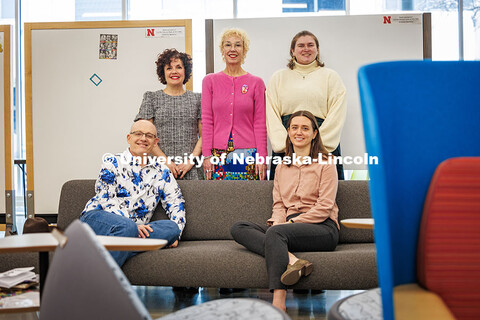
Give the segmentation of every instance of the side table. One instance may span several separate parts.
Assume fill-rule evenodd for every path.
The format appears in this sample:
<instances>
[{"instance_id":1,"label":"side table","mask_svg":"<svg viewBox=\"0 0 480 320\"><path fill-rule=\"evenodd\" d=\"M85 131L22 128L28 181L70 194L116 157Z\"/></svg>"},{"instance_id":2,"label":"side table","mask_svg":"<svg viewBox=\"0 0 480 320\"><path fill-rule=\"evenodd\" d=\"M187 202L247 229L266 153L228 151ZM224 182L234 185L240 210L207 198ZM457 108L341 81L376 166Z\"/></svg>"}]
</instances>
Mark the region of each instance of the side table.
<instances>
[{"instance_id":1,"label":"side table","mask_svg":"<svg viewBox=\"0 0 480 320\"><path fill-rule=\"evenodd\" d=\"M66 237L59 239L52 233L33 233L23 235L11 236L0 239L0 253L38 252L39 252L40 300L48 270L49 264L49 251L55 251L58 245L61 245L62 240L69 241ZM167 244L167 240L157 239L150 239L123 237L104 236L97 236L97 240L108 250L113 251L143 251L156 250L162 248ZM0 313L5 312L29 312L39 310L39 305L29 307L10 310L0 308Z\"/></svg>"}]
</instances>

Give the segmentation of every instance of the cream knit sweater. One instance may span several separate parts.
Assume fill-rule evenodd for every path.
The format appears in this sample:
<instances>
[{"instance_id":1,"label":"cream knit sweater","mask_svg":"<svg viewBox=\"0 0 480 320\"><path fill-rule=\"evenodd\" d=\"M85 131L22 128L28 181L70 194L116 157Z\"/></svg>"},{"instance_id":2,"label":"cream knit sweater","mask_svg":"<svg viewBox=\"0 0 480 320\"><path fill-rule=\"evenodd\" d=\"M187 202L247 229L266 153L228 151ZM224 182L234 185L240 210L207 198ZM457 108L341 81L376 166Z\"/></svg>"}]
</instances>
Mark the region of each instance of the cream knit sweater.
<instances>
[{"instance_id":1,"label":"cream knit sweater","mask_svg":"<svg viewBox=\"0 0 480 320\"><path fill-rule=\"evenodd\" d=\"M311 112L317 117L325 119L320 129L320 135L324 145L329 152L335 150L340 142L340 138L346 115L346 89L339 75L334 71L325 67L318 67L315 61L308 65L303 65L296 63L293 70L287 69L277 71L271 78L268 84L266 94L266 116L268 136L274 152L284 152L287 132L282 124L281 116L288 115L300 110L306 110Z\"/></svg>"}]
</instances>

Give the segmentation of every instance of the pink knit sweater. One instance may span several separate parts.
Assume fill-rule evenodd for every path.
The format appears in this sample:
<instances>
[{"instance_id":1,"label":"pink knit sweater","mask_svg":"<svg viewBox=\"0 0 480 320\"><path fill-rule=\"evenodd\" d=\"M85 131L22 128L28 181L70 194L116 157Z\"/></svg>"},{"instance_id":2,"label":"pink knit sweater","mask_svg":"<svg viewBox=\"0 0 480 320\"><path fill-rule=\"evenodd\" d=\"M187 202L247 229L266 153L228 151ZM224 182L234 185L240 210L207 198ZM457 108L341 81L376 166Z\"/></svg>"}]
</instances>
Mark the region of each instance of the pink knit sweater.
<instances>
[{"instance_id":1,"label":"pink knit sweater","mask_svg":"<svg viewBox=\"0 0 480 320\"><path fill-rule=\"evenodd\" d=\"M265 109L265 86L262 79L248 73L242 76L236 77L229 76L223 72L209 74L204 78L202 88L202 150L203 156L210 156L212 148L226 149L231 132L235 149L256 148L259 155L265 157L267 152Z\"/></svg>"}]
</instances>

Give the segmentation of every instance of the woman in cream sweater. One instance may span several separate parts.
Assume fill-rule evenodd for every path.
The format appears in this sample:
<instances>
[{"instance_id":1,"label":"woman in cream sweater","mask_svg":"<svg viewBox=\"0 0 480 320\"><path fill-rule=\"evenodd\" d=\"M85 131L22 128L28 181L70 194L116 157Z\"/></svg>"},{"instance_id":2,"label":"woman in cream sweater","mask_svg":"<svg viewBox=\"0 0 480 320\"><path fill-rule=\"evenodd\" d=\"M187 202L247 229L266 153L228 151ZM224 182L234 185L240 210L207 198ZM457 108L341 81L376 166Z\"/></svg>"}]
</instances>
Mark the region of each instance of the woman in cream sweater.
<instances>
[{"instance_id":1,"label":"woman in cream sweater","mask_svg":"<svg viewBox=\"0 0 480 320\"><path fill-rule=\"evenodd\" d=\"M333 70L325 67L319 56L319 42L315 35L308 31L301 31L295 35L291 42L290 54L291 58L288 64L288 69L279 70L271 78L268 84L266 94L266 112L267 130L273 151L273 156L283 156L285 151L285 140L287 135L286 124L291 114L299 110L308 110L316 117L319 126L320 135L326 150L336 156L340 156L340 138L346 115L346 89L339 75ZM343 180L343 165L337 165L338 178ZM270 180L274 180L275 167L272 163L270 174Z\"/></svg>"}]
</instances>

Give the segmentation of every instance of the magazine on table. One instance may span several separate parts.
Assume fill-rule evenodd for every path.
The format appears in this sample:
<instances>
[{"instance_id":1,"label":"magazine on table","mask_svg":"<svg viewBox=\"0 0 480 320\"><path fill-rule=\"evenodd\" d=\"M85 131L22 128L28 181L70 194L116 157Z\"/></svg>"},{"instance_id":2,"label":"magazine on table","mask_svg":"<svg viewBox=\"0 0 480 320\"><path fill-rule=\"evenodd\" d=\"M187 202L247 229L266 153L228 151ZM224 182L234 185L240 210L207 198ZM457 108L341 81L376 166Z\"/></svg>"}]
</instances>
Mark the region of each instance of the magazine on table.
<instances>
[{"instance_id":1,"label":"magazine on table","mask_svg":"<svg viewBox=\"0 0 480 320\"><path fill-rule=\"evenodd\" d=\"M22 268L17 268L1 273L0 274L0 287L6 288L10 288L21 283L28 281L32 282L36 281L36 274L32 271L35 267L26 267Z\"/></svg>"}]
</instances>

